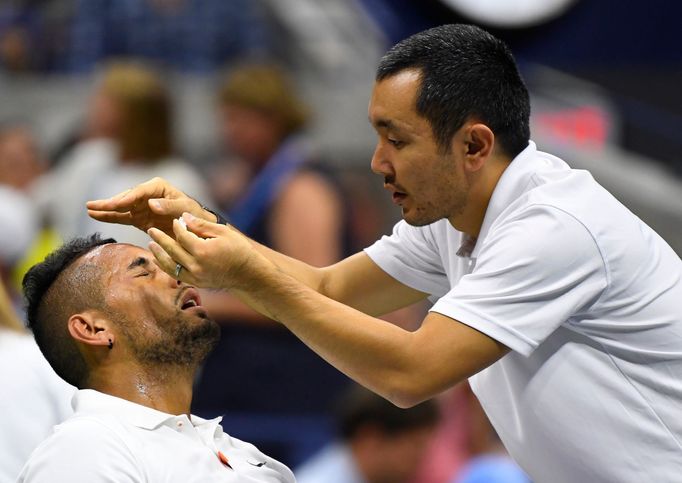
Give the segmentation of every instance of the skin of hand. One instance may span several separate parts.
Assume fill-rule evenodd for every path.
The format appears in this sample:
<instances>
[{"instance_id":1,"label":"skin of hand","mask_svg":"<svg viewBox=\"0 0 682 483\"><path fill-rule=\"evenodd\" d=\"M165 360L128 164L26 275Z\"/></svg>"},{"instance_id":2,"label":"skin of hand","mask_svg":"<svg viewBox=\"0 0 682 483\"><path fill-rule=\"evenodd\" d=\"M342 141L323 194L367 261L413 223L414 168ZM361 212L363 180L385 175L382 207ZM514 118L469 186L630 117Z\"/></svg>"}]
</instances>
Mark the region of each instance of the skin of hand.
<instances>
[{"instance_id":1,"label":"skin of hand","mask_svg":"<svg viewBox=\"0 0 682 483\"><path fill-rule=\"evenodd\" d=\"M86 204L89 216L99 221L131 225L145 232L153 227L170 236L174 236L173 225L173 220L178 218L184 213L190 213L196 217L212 222L216 221L215 215L203 209L199 203L176 188L162 178L156 177L131 189L125 191L107 199L88 201Z\"/></svg>"},{"instance_id":2,"label":"skin of hand","mask_svg":"<svg viewBox=\"0 0 682 483\"><path fill-rule=\"evenodd\" d=\"M157 265L168 274L174 276L177 262L183 266L178 279L198 287L228 289L238 288L246 290L253 279L252 274L260 268L268 270L277 269L273 263L259 253L245 236L231 226L217 224L196 217L189 213L183 213L182 218L186 225L186 229L178 219L172 220L172 233L168 234L156 228L149 229L148 233L154 241L150 243L150 249L156 258Z\"/></svg>"}]
</instances>

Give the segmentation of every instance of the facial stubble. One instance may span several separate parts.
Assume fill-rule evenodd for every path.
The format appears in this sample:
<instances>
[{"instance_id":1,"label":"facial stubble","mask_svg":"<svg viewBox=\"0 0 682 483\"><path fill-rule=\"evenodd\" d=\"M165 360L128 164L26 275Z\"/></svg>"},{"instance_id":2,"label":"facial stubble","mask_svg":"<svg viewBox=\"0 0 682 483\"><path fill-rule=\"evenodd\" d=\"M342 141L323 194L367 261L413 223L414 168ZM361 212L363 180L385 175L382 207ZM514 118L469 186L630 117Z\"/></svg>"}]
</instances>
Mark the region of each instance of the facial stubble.
<instances>
[{"instance_id":1,"label":"facial stubble","mask_svg":"<svg viewBox=\"0 0 682 483\"><path fill-rule=\"evenodd\" d=\"M220 327L212 320L202 315L189 315L177 308L175 313L166 320L157 322L156 336L152 338L140 335L131 321L126 320L121 323L121 329L127 340L130 349L137 360L144 364L157 365L178 365L187 366L200 364L215 347L220 337ZM196 320L187 320L197 318L202 319L198 324ZM141 322L137 322L138 327Z\"/></svg>"}]
</instances>

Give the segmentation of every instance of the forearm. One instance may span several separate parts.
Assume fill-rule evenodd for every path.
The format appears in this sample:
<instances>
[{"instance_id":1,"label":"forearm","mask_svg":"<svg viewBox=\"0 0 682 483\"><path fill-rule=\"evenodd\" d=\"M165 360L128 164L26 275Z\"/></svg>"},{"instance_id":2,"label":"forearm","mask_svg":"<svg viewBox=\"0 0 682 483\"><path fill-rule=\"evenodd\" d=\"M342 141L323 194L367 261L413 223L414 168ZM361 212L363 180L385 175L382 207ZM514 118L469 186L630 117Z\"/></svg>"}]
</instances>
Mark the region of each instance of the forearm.
<instances>
[{"instance_id":1,"label":"forearm","mask_svg":"<svg viewBox=\"0 0 682 483\"><path fill-rule=\"evenodd\" d=\"M315 352L345 374L398 405L404 406L413 404L412 384L419 365L413 334L382 320L364 314L352 308L330 299L297 282L280 270L268 270L258 281L240 289L233 289L234 294L257 311L283 324Z\"/></svg>"},{"instance_id":2,"label":"forearm","mask_svg":"<svg viewBox=\"0 0 682 483\"><path fill-rule=\"evenodd\" d=\"M242 236L248 239L253 248L261 255L273 263L277 268L313 290L320 292L323 287L324 272L320 269L276 251L247 237L247 236L240 232ZM228 221L210 209L204 208L203 218L209 221L221 224L226 224L238 232L236 228L230 225Z\"/></svg>"},{"instance_id":3,"label":"forearm","mask_svg":"<svg viewBox=\"0 0 682 483\"><path fill-rule=\"evenodd\" d=\"M309 288L317 292L324 293L324 270L313 266L306 263L283 254L254 241L250 240L257 252L274 264L280 271L288 275Z\"/></svg>"},{"instance_id":4,"label":"forearm","mask_svg":"<svg viewBox=\"0 0 682 483\"><path fill-rule=\"evenodd\" d=\"M221 324L244 324L264 326L277 324L275 322L253 309L229 292L210 290L206 290L201 292L201 304L206 310L212 319Z\"/></svg>"},{"instance_id":5,"label":"forearm","mask_svg":"<svg viewBox=\"0 0 682 483\"><path fill-rule=\"evenodd\" d=\"M167 273L176 275L177 263L185 267L180 276L182 281L198 286L228 290L258 312L283 324L318 354L344 373L400 406L409 406L428 398L486 367L504 355L508 349L487 335L444 315L430 312L416 331L409 332L365 313L378 314L420 300L424 294L399 283L386 274L362 252L333 266L333 275L315 279L305 267L299 272L300 263L252 243L235 229L186 216L187 229L176 221L173 226L174 239L157 229L148 231L155 242L149 245L158 265ZM357 308L345 305L349 299ZM359 302L368 297L368 302Z\"/></svg>"}]
</instances>

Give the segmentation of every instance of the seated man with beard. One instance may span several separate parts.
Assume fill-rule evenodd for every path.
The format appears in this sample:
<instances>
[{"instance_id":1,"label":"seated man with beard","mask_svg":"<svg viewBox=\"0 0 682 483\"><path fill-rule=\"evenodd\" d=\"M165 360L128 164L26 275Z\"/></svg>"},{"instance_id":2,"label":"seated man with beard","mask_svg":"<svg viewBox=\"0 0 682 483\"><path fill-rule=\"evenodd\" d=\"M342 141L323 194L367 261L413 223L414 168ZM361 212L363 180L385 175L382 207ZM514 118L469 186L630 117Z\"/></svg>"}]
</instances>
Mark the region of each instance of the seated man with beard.
<instances>
[{"instance_id":1,"label":"seated man with beard","mask_svg":"<svg viewBox=\"0 0 682 483\"><path fill-rule=\"evenodd\" d=\"M29 323L39 347L57 374L79 389L73 400L75 415L56 428L53 434L36 449L22 471L19 482L274 482L294 482L294 476L287 467L261 453L253 446L224 434L219 419L207 421L190 414L193 382L196 370L219 338L219 328L207 315L194 288L167 275L152 262L153 256L144 249L95 236L85 239L76 239L66 244L31 269L23 280ZM226 384L239 383L226 372Z\"/></svg>"}]
</instances>

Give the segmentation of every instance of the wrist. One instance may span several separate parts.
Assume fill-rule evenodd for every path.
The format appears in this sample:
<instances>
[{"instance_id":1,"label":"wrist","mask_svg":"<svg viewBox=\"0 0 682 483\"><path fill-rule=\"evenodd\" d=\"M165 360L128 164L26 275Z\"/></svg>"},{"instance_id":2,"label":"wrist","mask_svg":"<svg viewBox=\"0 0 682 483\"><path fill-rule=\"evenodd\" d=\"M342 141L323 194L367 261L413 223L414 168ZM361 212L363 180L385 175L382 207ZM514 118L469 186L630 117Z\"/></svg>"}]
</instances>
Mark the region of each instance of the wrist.
<instances>
[{"instance_id":1,"label":"wrist","mask_svg":"<svg viewBox=\"0 0 682 483\"><path fill-rule=\"evenodd\" d=\"M211 209L204 205L201 205L201 208L206 212L207 212L214 217L215 217L215 221L213 222L220 224L225 225L229 224L228 220L217 212Z\"/></svg>"},{"instance_id":2,"label":"wrist","mask_svg":"<svg viewBox=\"0 0 682 483\"><path fill-rule=\"evenodd\" d=\"M277 267L271 262L256 251L251 248L242 258L242 262L232 268L232 272L229 277L231 286L230 288L240 290L254 294L254 295L264 290L267 291L266 287L270 286L273 277L276 276Z\"/></svg>"}]
</instances>

